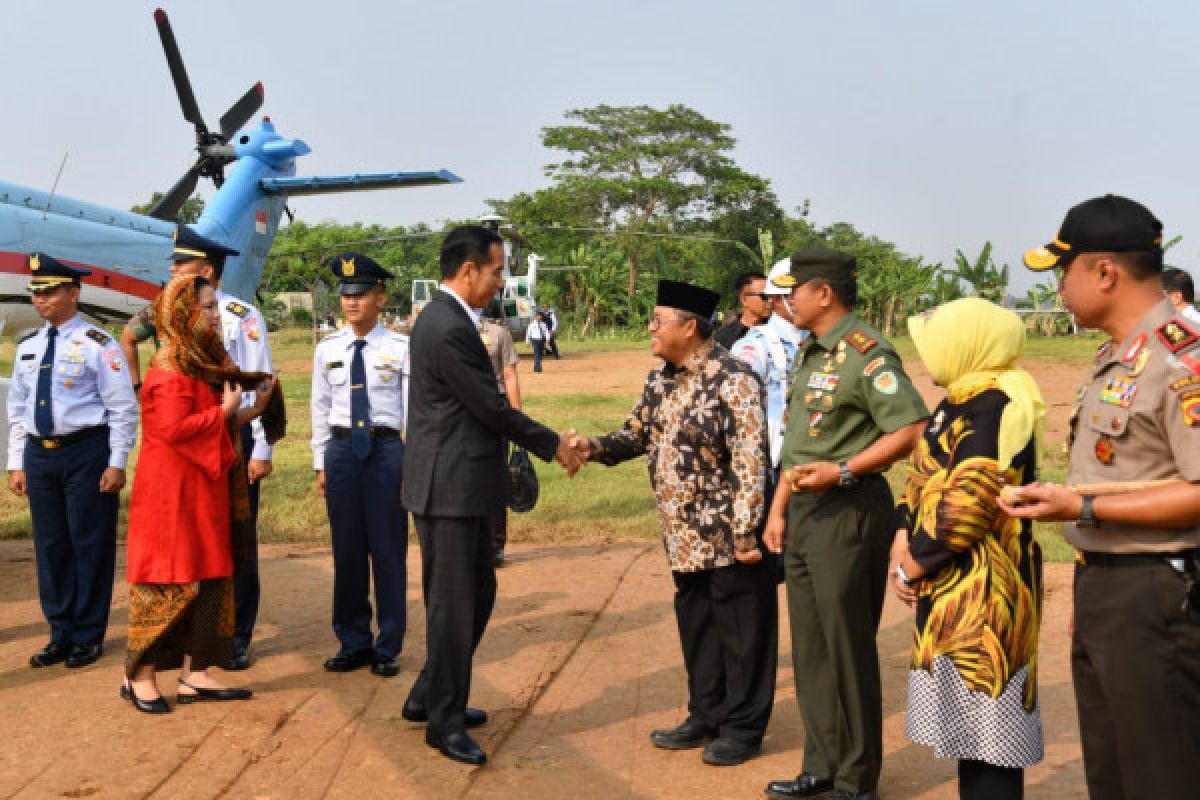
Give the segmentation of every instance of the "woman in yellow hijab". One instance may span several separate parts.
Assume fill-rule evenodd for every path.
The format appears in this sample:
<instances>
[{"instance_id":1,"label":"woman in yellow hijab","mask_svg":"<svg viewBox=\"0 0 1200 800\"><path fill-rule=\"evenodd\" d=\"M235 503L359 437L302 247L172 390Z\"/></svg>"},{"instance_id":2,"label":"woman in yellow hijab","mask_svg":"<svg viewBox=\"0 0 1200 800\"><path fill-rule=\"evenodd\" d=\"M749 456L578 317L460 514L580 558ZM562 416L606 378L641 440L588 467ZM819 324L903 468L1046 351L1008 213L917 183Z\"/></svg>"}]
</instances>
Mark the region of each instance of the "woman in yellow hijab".
<instances>
[{"instance_id":1,"label":"woman in yellow hijab","mask_svg":"<svg viewBox=\"0 0 1200 800\"><path fill-rule=\"evenodd\" d=\"M917 610L910 672L906 735L914 741L932 747L937 756L959 759L960 798L1021 798L1023 793L1023 769L1043 759L1043 735L1036 688L1036 650L1042 598L1041 553L1029 522L1008 517L996 503L1004 485L1023 485L1035 479L1039 440L1046 408L1031 375L1016 366L1025 344L1023 321L1014 313L979 298L965 298L908 320L913 343L935 382L947 390L909 462L905 492L898 505L898 531L891 555L898 596Z\"/></svg>"}]
</instances>

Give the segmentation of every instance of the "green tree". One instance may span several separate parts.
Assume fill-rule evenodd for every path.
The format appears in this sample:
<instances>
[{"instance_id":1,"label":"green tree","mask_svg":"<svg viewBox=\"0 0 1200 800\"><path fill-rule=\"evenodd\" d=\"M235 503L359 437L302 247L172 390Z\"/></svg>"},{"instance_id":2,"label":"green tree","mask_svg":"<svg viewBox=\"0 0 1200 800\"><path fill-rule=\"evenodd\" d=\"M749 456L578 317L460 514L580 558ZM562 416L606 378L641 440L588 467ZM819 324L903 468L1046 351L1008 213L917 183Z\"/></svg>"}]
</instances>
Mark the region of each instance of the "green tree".
<instances>
[{"instance_id":1,"label":"green tree","mask_svg":"<svg viewBox=\"0 0 1200 800\"><path fill-rule=\"evenodd\" d=\"M201 196L197 193L188 198L184 203L176 219L178 223L193 224L198 220L204 210L205 202ZM134 205L130 210L135 213L146 215L155 204L165 196L163 192L155 191L149 201L144 204Z\"/></svg>"},{"instance_id":2,"label":"green tree","mask_svg":"<svg viewBox=\"0 0 1200 800\"><path fill-rule=\"evenodd\" d=\"M694 246L681 242L670 247L640 235L648 233L710 233L723 229L741 235L731 237L753 247L759 228L782 224L782 213L767 181L740 169L729 155L735 144L729 125L716 122L681 104L661 109L644 106L600 106L569 111L564 115L575 124L546 127L542 133L543 146L562 154L562 159L546 166L546 174L555 181L551 187L498 204L497 209L516 221L597 226L625 235L620 240L625 259L625 290L630 310L637 312L644 269L653 262L661 263L667 251L685 251L688 257L706 259ZM709 278L727 277L710 273Z\"/></svg>"},{"instance_id":3,"label":"green tree","mask_svg":"<svg viewBox=\"0 0 1200 800\"><path fill-rule=\"evenodd\" d=\"M979 254L973 261L968 259L961 249L956 250L955 263L959 275L971 288L971 294L988 300L995 303L1003 303L1006 294L1009 280L1009 268L1007 264L1000 266L996 264L992 256L993 246L989 240L983 246Z\"/></svg>"}]
</instances>

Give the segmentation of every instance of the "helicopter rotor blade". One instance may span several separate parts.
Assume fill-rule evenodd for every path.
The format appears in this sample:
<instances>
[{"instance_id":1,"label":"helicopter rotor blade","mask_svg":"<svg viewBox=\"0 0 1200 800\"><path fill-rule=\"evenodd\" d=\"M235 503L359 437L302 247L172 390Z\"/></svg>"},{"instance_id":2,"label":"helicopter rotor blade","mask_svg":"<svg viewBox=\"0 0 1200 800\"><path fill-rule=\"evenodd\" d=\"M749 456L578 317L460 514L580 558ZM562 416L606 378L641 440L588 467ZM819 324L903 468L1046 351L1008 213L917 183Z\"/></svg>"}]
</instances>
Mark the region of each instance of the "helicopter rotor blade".
<instances>
[{"instance_id":1,"label":"helicopter rotor blade","mask_svg":"<svg viewBox=\"0 0 1200 800\"><path fill-rule=\"evenodd\" d=\"M170 221L175 221L178 214L187 200L194 192L203 167L203 159L192 166L154 205L150 210L148 215L155 218Z\"/></svg>"},{"instance_id":2,"label":"helicopter rotor blade","mask_svg":"<svg viewBox=\"0 0 1200 800\"><path fill-rule=\"evenodd\" d=\"M204 134L208 132L199 109L177 44L167 14L160 8L155 10L154 17L172 78L180 103L184 118L193 124L199 134Z\"/></svg>"},{"instance_id":3,"label":"helicopter rotor blade","mask_svg":"<svg viewBox=\"0 0 1200 800\"><path fill-rule=\"evenodd\" d=\"M240 99L235 102L219 120L220 132L226 141L230 140L246 123L262 105L264 100L264 90L262 82L258 82L247 91Z\"/></svg>"}]
</instances>

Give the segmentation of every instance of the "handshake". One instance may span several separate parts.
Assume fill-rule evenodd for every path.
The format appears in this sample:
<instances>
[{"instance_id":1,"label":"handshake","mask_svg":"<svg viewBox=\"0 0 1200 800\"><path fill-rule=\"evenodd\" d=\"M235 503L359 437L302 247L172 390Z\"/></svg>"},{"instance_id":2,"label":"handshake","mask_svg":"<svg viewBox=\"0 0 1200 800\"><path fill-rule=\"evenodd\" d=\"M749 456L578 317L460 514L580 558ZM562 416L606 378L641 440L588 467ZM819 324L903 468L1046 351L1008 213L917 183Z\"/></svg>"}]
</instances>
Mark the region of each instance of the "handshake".
<instances>
[{"instance_id":1,"label":"handshake","mask_svg":"<svg viewBox=\"0 0 1200 800\"><path fill-rule=\"evenodd\" d=\"M577 434L575 430L571 429L559 436L559 445L554 459L565 469L569 477L573 478L580 468L588 462L592 454L588 439Z\"/></svg>"}]
</instances>

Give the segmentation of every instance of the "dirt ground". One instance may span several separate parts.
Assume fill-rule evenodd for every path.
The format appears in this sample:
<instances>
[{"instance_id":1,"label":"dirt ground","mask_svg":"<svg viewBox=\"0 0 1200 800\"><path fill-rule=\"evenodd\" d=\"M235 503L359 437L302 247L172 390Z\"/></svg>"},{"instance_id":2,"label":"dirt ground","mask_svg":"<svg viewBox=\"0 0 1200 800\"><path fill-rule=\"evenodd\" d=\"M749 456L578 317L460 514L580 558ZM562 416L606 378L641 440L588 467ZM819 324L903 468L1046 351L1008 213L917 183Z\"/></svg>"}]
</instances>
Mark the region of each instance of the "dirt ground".
<instances>
[{"instance_id":1,"label":"dirt ground","mask_svg":"<svg viewBox=\"0 0 1200 800\"><path fill-rule=\"evenodd\" d=\"M32 547L29 542L0 542L0 731L0 798L247 798L251 799L509 797L758 798L766 781L796 774L803 741L786 632L782 634L775 711L761 757L738 768L706 768L696 752L657 751L647 740L652 728L672 726L686 717L686 688L671 604L671 579L658 542L569 546L512 545L510 564L499 573L500 592L494 617L477 655L472 703L488 710L492 720L477 733L491 760L480 770L452 764L424 746L421 728L401 719L400 709L425 651L417 551L409 551L409 629L398 678L380 679L365 671L337 676L324 673L320 663L337 648L329 626L332 566L327 549L281 545L262 548L263 603L252 670L229 678L256 691L255 699L244 703L195 705L158 718L138 714L118 698L128 611L126 586L118 579L106 655L97 665L81 670L27 668L27 659L47 638L37 601ZM1048 566L1039 665L1047 758L1027 775L1029 798L1085 797L1068 658L1069 565ZM890 597L879 637L884 679L885 765L880 792L884 798L955 798L954 766L903 737L906 670L911 633L910 613ZM545 372L524 381L527 393L634 393L653 361L648 355L630 352L577 355L547 363ZM1033 362L1051 410L1050 439L1059 441L1082 367ZM159 683L171 700L173 675L163 674ZM917 383L932 397L928 380L914 368Z\"/></svg>"}]
</instances>

